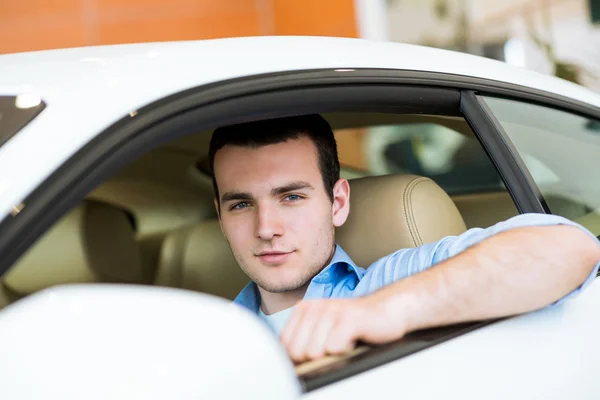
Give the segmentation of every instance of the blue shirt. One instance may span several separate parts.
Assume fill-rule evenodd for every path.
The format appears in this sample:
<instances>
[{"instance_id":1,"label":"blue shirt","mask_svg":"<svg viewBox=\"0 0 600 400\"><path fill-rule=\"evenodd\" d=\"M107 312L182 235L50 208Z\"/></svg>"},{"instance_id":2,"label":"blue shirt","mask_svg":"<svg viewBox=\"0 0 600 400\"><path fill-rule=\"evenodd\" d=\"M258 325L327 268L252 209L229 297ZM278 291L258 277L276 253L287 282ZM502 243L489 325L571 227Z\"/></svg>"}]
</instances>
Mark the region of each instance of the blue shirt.
<instances>
[{"instance_id":1,"label":"blue shirt","mask_svg":"<svg viewBox=\"0 0 600 400\"><path fill-rule=\"evenodd\" d=\"M514 228L535 226L566 225L578 227L596 240L595 236L581 225L560 216L541 214L522 214L487 228L473 228L458 236L450 236L433 243L425 244L416 248L401 249L376 261L365 269L357 266L341 247L337 246L331 262L312 279L305 294L304 299L342 298L357 297L366 295L394 282L423 271L462 252L471 246L484 240L498 233ZM261 301L256 284L250 282L236 298L234 302L249 309L258 314ZM590 283L595 278L600 264L600 260L583 284L575 290L553 304L558 304L580 291Z\"/></svg>"}]
</instances>

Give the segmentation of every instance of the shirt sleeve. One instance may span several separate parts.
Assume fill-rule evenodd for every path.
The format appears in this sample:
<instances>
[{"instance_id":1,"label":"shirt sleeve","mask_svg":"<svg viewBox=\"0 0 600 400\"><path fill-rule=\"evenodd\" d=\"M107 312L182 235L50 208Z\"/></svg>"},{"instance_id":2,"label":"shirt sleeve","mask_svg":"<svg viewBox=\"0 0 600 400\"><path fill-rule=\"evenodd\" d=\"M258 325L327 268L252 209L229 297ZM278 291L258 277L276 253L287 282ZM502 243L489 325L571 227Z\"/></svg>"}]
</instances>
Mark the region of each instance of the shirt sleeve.
<instances>
[{"instance_id":1,"label":"shirt sleeve","mask_svg":"<svg viewBox=\"0 0 600 400\"><path fill-rule=\"evenodd\" d=\"M423 271L438 263L454 256L464 251L468 248L492 236L510 229L525 227L560 225L567 225L576 227L584 231L600 245L598 239L588 230L579 224L560 216L543 214L521 214L487 228L472 228L458 236L446 237L437 242L423 245L416 248L402 249L378 260L367 269L365 274L355 289L355 295L359 296L367 294L377 290L396 281ZM600 264L600 260L582 285L553 304L556 305L575 295L589 285L597 275Z\"/></svg>"}]
</instances>

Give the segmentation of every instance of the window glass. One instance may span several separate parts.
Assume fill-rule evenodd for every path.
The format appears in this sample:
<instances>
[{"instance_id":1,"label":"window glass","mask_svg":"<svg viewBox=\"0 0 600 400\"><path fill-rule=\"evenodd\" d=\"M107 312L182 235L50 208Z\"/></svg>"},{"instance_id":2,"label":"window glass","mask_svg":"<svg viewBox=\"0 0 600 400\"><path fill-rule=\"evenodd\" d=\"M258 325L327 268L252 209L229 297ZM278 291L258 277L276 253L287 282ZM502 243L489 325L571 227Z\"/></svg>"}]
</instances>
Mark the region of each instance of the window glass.
<instances>
[{"instance_id":1,"label":"window glass","mask_svg":"<svg viewBox=\"0 0 600 400\"><path fill-rule=\"evenodd\" d=\"M551 108L517 101L491 97L483 97L516 148L541 192L552 213L560 215L581 223L597 235L600 235L600 180L597 175L600 170L600 121Z\"/></svg>"}]
</instances>

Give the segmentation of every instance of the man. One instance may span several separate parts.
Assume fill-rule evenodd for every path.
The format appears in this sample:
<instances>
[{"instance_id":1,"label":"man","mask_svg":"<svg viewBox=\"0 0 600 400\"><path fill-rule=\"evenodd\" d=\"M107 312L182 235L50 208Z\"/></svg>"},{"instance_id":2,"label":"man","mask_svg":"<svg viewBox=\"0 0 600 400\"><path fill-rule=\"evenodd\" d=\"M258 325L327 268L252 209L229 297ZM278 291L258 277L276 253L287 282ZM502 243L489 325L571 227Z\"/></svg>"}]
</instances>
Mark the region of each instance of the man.
<instances>
[{"instance_id":1,"label":"man","mask_svg":"<svg viewBox=\"0 0 600 400\"><path fill-rule=\"evenodd\" d=\"M335 139L327 122L317 114L247 123L218 129L212 137L209 155L214 177L215 203L223 232L239 265L252 281L234 301L250 309L267 322L280 337L292 359L298 362L347 351L359 340L377 344L392 341L413 330L452 323L493 318L523 313L561 302L580 290L596 276L600 258L600 246L595 237L581 226L557 216L531 214L521 215L486 229L472 229L457 237L451 237L413 249L400 249L363 270L335 243L334 230L345 222L350 210L350 191L348 181L341 179Z\"/></svg>"}]
</instances>

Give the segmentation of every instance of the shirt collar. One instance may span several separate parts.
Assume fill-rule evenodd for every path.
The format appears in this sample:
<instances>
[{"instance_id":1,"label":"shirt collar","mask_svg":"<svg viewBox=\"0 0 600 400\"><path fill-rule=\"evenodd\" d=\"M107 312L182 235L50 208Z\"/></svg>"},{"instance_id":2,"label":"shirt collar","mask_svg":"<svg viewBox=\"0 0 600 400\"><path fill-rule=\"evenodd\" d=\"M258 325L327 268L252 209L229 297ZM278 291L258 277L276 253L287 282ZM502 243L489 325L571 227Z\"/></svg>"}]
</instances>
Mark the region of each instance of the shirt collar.
<instances>
[{"instance_id":1,"label":"shirt collar","mask_svg":"<svg viewBox=\"0 0 600 400\"><path fill-rule=\"evenodd\" d=\"M340 274L350 272L354 273L359 281L363 276L365 271L354 263L348 254L337 244L336 249L330 263L317 274L311 281L311 283L330 283L334 282L339 278ZM250 281L235 299L234 303L243 306L257 314L260 306L260 294L255 283Z\"/></svg>"}]
</instances>

